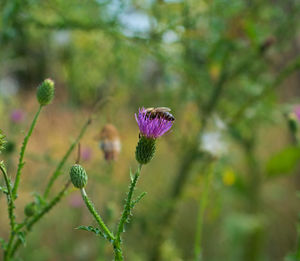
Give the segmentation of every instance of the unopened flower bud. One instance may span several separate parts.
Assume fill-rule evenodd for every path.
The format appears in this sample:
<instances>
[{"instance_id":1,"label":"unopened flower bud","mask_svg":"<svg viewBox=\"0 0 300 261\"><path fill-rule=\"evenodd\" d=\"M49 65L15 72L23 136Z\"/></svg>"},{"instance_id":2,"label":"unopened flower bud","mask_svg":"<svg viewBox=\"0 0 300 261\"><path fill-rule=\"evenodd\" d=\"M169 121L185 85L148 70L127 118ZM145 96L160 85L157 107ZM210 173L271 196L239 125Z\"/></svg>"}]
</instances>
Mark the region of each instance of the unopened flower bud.
<instances>
[{"instance_id":1,"label":"unopened flower bud","mask_svg":"<svg viewBox=\"0 0 300 261\"><path fill-rule=\"evenodd\" d=\"M152 159L155 153L155 146L156 140L152 138L148 138L144 136L141 136L138 142L138 144L136 148L136 160L141 164L145 164L149 163Z\"/></svg>"},{"instance_id":2,"label":"unopened flower bud","mask_svg":"<svg viewBox=\"0 0 300 261\"><path fill-rule=\"evenodd\" d=\"M14 152L15 150L16 145L15 144L13 141L7 141L5 145L5 147L3 151L4 154L8 155Z\"/></svg>"},{"instance_id":3,"label":"unopened flower bud","mask_svg":"<svg viewBox=\"0 0 300 261\"><path fill-rule=\"evenodd\" d=\"M28 204L25 207L24 212L27 217L30 217L36 214L37 212L37 207L35 202L32 202Z\"/></svg>"},{"instance_id":4,"label":"unopened flower bud","mask_svg":"<svg viewBox=\"0 0 300 261\"><path fill-rule=\"evenodd\" d=\"M287 115L289 129L290 129L292 133L296 134L299 126L297 115L293 112L292 112L288 114L288 117Z\"/></svg>"},{"instance_id":5,"label":"unopened flower bud","mask_svg":"<svg viewBox=\"0 0 300 261\"><path fill-rule=\"evenodd\" d=\"M76 164L72 166L70 170L70 175L71 181L75 187L81 189L85 187L87 183L88 179L87 173L86 172L84 168L78 164Z\"/></svg>"},{"instance_id":6,"label":"unopened flower bud","mask_svg":"<svg viewBox=\"0 0 300 261\"><path fill-rule=\"evenodd\" d=\"M104 154L105 160L109 161L113 160L117 160L119 154L121 149L121 145L119 135L117 130L114 125L110 124L106 124L101 131L99 136L100 140L99 148L102 150Z\"/></svg>"},{"instance_id":7,"label":"unopened flower bud","mask_svg":"<svg viewBox=\"0 0 300 261\"><path fill-rule=\"evenodd\" d=\"M50 79L46 79L40 84L37 90L37 99L41 106L44 106L48 104L53 100L54 94L54 82Z\"/></svg>"},{"instance_id":8,"label":"unopened flower bud","mask_svg":"<svg viewBox=\"0 0 300 261\"><path fill-rule=\"evenodd\" d=\"M5 136L2 132L2 130L0 130L0 153L5 149L6 145L6 141Z\"/></svg>"}]
</instances>

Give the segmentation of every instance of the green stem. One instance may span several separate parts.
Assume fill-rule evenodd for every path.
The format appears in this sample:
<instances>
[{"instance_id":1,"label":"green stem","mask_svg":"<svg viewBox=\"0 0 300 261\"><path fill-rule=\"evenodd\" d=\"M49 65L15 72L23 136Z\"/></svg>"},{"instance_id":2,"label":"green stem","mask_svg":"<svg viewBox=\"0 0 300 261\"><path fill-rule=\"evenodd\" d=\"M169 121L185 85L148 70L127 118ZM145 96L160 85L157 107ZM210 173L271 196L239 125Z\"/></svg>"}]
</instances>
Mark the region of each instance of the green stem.
<instances>
[{"instance_id":1,"label":"green stem","mask_svg":"<svg viewBox=\"0 0 300 261\"><path fill-rule=\"evenodd\" d=\"M124 208L120 221L118 227L116 235L117 240L118 239L120 239L120 236L124 229L124 226L130 214L131 207L131 203L134 190L138 179L140 175L142 165L139 165L138 169L135 174L132 180L129 191Z\"/></svg>"},{"instance_id":2,"label":"green stem","mask_svg":"<svg viewBox=\"0 0 300 261\"><path fill-rule=\"evenodd\" d=\"M34 118L32 122L29 130L27 134L24 139L23 144L21 148L19 161L17 171L16 177L14 185L12 192L13 198L16 200L18 187L20 182L21 170L25 164L23 161L27 144L35 126L39 115L41 111L42 107L41 105L36 113Z\"/></svg>"},{"instance_id":3,"label":"green stem","mask_svg":"<svg viewBox=\"0 0 300 261\"><path fill-rule=\"evenodd\" d=\"M63 167L66 161L75 147L83 136L88 126L91 122L91 121L90 117L83 126L79 134L76 139L71 145L62 159L59 163L52 175L46 187L44 194L44 198L47 198L52 187L55 181L59 176L61 174L61 170Z\"/></svg>"},{"instance_id":4,"label":"green stem","mask_svg":"<svg viewBox=\"0 0 300 261\"><path fill-rule=\"evenodd\" d=\"M113 242L115 238L111 231L108 229L101 217L97 212L94 207L92 202L91 201L88 197L84 188L81 189L81 194L84 201L88 209L93 216L104 233L107 238L110 242Z\"/></svg>"},{"instance_id":5,"label":"green stem","mask_svg":"<svg viewBox=\"0 0 300 261\"><path fill-rule=\"evenodd\" d=\"M209 169L205 175L205 179L203 188L203 192L199 201L198 213L198 217L196 230L195 241L194 251L195 255L195 261L203 260L202 259L202 233L203 225L205 210L207 205L209 188L211 180L212 173L211 169L210 171Z\"/></svg>"},{"instance_id":6,"label":"green stem","mask_svg":"<svg viewBox=\"0 0 300 261\"><path fill-rule=\"evenodd\" d=\"M5 182L7 189L7 194L8 210L10 222L11 230L13 231L15 227L15 223L14 208L15 208L13 198L11 189L11 185L8 178L6 170L3 164L4 163L0 163L0 169L3 174Z\"/></svg>"},{"instance_id":7,"label":"green stem","mask_svg":"<svg viewBox=\"0 0 300 261\"><path fill-rule=\"evenodd\" d=\"M113 243L115 254L115 261L120 261L124 260L121 247L121 234L123 233L125 224L128 221L130 214L132 206L132 199L135 187L137 183L141 171L142 165L140 164L131 182L130 187L126 201L118 227L115 240L114 241L114 245Z\"/></svg>"},{"instance_id":8,"label":"green stem","mask_svg":"<svg viewBox=\"0 0 300 261\"><path fill-rule=\"evenodd\" d=\"M251 141L244 144L245 153L248 167L248 182L249 186L247 190L248 195L247 196L248 201L246 206L248 207L247 212L249 215L253 215L258 216L261 210L261 189L262 183L261 170L256 157L255 152L255 137L252 137ZM262 225L250 231L245 240L244 245L243 260L248 261L256 261L261 260L263 242L264 240L264 229Z\"/></svg>"},{"instance_id":9,"label":"green stem","mask_svg":"<svg viewBox=\"0 0 300 261\"><path fill-rule=\"evenodd\" d=\"M57 195L57 196L52 199L44 208L29 221L26 226L26 230L24 232L25 235L29 233L27 232L30 232L32 228L41 218L53 208L63 197L65 195L68 188L71 183L72 182L68 181L63 188ZM21 244L22 243L20 239L18 239L14 245L12 249L11 253L9 257L13 257L17 250Z\"/></svg>"},{"instance_id":10,"label":"green stem","mask_svg":"<svg viewBox=\"0 0 300 261\"><path fill-rule=\"evenodd\" d=\"M15 235L15 227L16 225L15 220L14 209L15 207L12 193L11 186L5 167L3 164L3 162L1 162L0 165L0 169L3 174L5 182L7 188L7 192L6 197L7 195L8 210L8 214L10 222L10 228L11 226L10 233L10 238L7 247L7 249L4 254L4 260L8 260L10 251Z\"/></svg>"}]
</instances>

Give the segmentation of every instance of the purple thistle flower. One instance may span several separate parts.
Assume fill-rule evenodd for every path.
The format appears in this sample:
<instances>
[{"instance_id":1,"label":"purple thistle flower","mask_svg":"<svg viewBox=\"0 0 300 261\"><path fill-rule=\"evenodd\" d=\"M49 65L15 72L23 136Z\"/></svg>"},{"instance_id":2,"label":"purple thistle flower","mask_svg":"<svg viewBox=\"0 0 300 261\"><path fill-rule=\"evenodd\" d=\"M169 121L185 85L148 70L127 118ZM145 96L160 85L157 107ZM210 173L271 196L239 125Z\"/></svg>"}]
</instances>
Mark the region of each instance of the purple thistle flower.
<instances>
[{"instance_id":1,"label":"purple thistle flower","mask_svg":"<svg viewBox=\"0 0 300 261\"><path fill-rule=\"evenodd\" d=\"M79 208L84 205L82 204L84 203L80 195L78 194L73 194L69 199L69 205L74 208Z\"/></svg>"},{"instance_id":2,"label":"purple thistle flower","mask_svg":"<svg viewBox=\"0 0 300 261\"><path fill-rule=\"evenodd\" d=\"M299 105L295 107L293 111L294 111L295 115L296 115L298 120L300 121L300 105Z\"/></svg>"},{"instance_id":3,"label":"purple thistle flower","mask_svg":"<svg viewBox=\"0 0 300 261\"><path fill-rule=\"evenodd\" d=\"M86 147L82 149L81 152L81 159L84 161L88 161L90 160L92 156L92 152L91 148L87 147Z\"/></svg>"},{"instance_id":4,"label":"purple thistle flower","mask_svg":"<svg viewBox=\"0 0 300 261\"><path fill-rule=\"evenodd\" d=\"M140 131L141 135L145 136L146 138L150 138L155 139L161 136L168 131L169 131L173 124L173 121L170 121L160 117L151 118L150 115L147 115L146 110L144 107L140 109L138 114L139 115L135 114L135 118L138 124Z\"/></svg>"},{"instance_id":5,"label":"purple thistle flower","mask_svg":"<svg viewBox=\"0 0 300 261\"><path fill-rule=\"evenodd\" d=\"M11 114L11 121L15 123L19 123L23 121L25 116L23 111L18 109L16 109L12 111Z\"/></svg>"}]
</instances>

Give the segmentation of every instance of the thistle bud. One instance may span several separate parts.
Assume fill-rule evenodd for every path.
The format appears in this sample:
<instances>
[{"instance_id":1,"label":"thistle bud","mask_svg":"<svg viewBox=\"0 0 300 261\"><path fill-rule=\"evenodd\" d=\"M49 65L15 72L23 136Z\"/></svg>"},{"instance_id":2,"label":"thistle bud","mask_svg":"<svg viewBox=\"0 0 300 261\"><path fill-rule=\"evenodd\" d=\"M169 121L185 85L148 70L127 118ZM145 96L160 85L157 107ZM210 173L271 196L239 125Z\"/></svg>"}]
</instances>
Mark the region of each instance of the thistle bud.
<instances>
[{"instance_id":1,"label":"thistle bud","mask_svg":"<svg viewBox=\"0 0 300 261\"><path fill-rule=\"evenodd\" d=\"M50 103L51 103L52 100L54 96L54 82L50 79L46 79L40 84L37 90L37 99L41 106L44 106Z\"/></svg>"},{"instance_id":2,"label":"thistle bud","mask_svg":"<svg viewBox=\"0 0 300 261\"><path fill-rule=\"evenodd\" d=\"M155 153L155 146L156 140L152 138L148 138L144 136L140 136L140 138L137 145L135 155L136 153L136 160L141 164L145 164L149 163L152 159Z\"/></svg>"},{"instance_id":3,"label":"thistle bud","mask_svg":"<svg viewBox=\"0 0 300 261\"><path fill-rule=\"evenodd\" d=\"M2 132L2 130L0 130L0 153L4 150L6 146L4 145L6 145L6 141L5 136Z\"/></svg>"},{"instance_id":4,"label":"thistle bud","mask_svg":"<svg viewBox=\"0 0 300 261\"><path fill-rule=\"evenodd\" d=\"M121 145L119 135L117 130L114 125L110 124L106 124L101 131L99 136L100 140L99 148L103 151L105 160L109 161L113 160L117 160L119 154L121 149Z\"/></svg>"},{"instance_id":5,"label":"thistle bud","mask_svg":"<svg viewBox=\"0 0 300 261\"><path fill-rule=\"evenodd\" d=\"M28 204L25 207L24 212L27 217L30 217L36 214L37 212L37 207L35 202L32 202Z\"/></svg>"},{"instance_id":6,"label":"thistle bud","mask_svg":"<svg viewBox=\"0 0 300 261\"><path fill-rule=\"evenodd\" d=\"M5 145L5 147L3 151L3 153L7 155L12 154L15 150L16 145L15 144L13 141L7 141Z\"/></svg>"},{"instance_id":7,"label":"thistle bud","mask_svg":"<svg viewBox=\"0 0 300 261\"><path fill-rule=\"evenodd\" d=\"M290 130L293 134L296 134L298 130L299 126L297 115L293 112L289 113L287 117L288 121L288 125Z\"/></svg>"},{"instance_id":8,"label":"thistle bud","mask_svg":"<svg viewBox=\"0 0 300 261\"><path fill-rule=\"evenodd\" d=\"M81 189L85 187L87 183L88 179L87 173L86 173L85 169L81 166L77 164L76 164L72 166L70 170L70 174L71 182L73 183L74 187Z\"/></svg>"}]
</instances>

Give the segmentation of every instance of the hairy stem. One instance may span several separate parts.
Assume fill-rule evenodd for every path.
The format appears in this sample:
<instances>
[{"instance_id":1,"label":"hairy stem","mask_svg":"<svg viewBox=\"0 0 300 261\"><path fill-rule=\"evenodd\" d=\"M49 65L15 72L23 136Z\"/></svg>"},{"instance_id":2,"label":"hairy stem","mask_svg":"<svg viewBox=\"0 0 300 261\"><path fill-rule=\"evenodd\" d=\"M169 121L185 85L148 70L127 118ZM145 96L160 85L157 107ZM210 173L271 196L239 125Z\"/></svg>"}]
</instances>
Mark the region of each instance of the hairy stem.
<instances>
[{"instance_id":1,"label":"hairy stem","mask_svg":"<svg viewBox=\"0 0 300 261\"><path fill-rule=\"evenodd\" d=\"M81 194L84 201L88 209L102 230L105 236L107 237L108 241L113 242L115 238L113 234L108 228L105 224L101 217L95 209L92 202L91 201L88 197L84 188L81 189Z\"/></svg>"},{"instance_id":2,"label":"hairy stem","mask_svg":"<svg viewBox=\"0 0 300 261\"><path fill-rule=\"evenodd\" d=\"M6 169L3 163L4 162L0 162L0 169L3 174L5 182L7 188L7 192L6 194L7 198L8 210L8 214L10 222L10 238L7 246L7 250L4 253L4 260L9 260L7 259L9 256L10 251L14 238L15 233L15 229L16 223L15 222L14 207L15 209L14 201L12 193L11 186L9 179L7 175Z\"/></svg>"},{"instance_id":3,"label":"hairy stem","mask_svg":"<svg viewBox=\"0 0 300 261\"><path fill-rule=\"evenodd\" d=\"M44 198L47 198L52 187L56 179L58 178L65 163L69 157L71 153L74 149L75 147L81 139L86 131L86 130L91 121L90 117L83 126L79 134L76 139L71 145L62 159L59 163L55 170L51 176L49 181L46 187L44 194Z\"/></svg>"},{"instance_id":4,"label":"hairy stem","mask_svg":"<svg viewBox=\"0 0 300 261\"><path fill-rule=\"evenodd\" d=\"M39 106L39 108L35 115L35 116L32 122L29 130L27 134L24 139L23 144L21 148L20 154L17 171L16 177L12 192L13 197L15 200L17 196L17 192L20 181L21 171L23 167L25 164L25 162L23 162L24 157L26 148L30 137L36 124L37 120L42 108L42 106Z\"/></svg>"},{"instance_id":5,"label":"hairy stem","mask_svg":"<svg viewBox=\"0 0 300 261\"><path fill-rule=\"evenodd\" d=\"M122 215L117 229L116 236L113 246L114 246L115 256L115 261L121 261L124 259L123 256L121 246L121 235L124 231L124 227L126 222L128 222L130 215L132 207L132 199L135 187L137 183L141 171L142 165L140 164L133 178L132 178L128 194Z\"/></svg>"},{"instance_id":6,"label":"hairy stem","mask_svg":"<svg viewBox=\"0 0 300 261\"><path fill-rule=\"evenodd\" d=\"M129 191L124 208L120 221L118 227L116 235L117 240L118 238L119 240L122 232L123 232L125 223L130 215L131 206L132 198L136 184L140 175L142 165L139 165L138 169L135 174L131 182L130 188Z\"/></svg>"},{"instance_id":7,"label":"hairy stem","mask_svg":"<svg viewBox=\"0 0 300 261\"><path fill-rule=\"evenodd\" d=\"M24 235L27 235L31 230L34 225L47 213L61 200L66 193L69 186L70 186L71 182L69 180L64 186L62 190L58 193L56 197L55 197L38 213L26 224L26 230L24 231ZM21 244L22 243L20 239L18 239L14 245L11 252L10 257L13 257L17 250Z\"/></svg>"}]
</instances>

